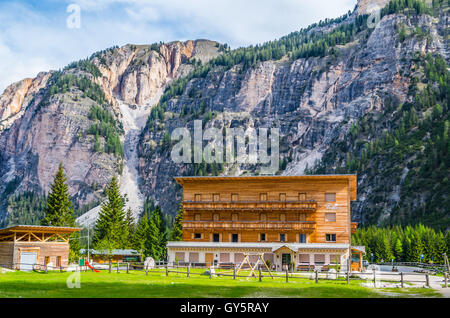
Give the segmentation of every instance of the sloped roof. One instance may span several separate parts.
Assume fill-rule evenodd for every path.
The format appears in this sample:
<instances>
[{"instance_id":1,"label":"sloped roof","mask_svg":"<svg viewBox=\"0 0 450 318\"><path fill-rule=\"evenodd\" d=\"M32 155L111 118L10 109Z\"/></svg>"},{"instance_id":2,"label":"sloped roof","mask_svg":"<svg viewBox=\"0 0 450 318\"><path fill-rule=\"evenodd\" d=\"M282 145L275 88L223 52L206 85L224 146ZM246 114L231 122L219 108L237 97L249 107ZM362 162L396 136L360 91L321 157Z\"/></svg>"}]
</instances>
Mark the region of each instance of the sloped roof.
<instances>
[{"instance_id":1,"label":"sloped roof","mask_svg":"<svg viewBox=\"0 0 450 318\"><path fill-rule=\"evenodd\" d=\"M113 249L111 255L129 256L133 256L140 255L138 251L131 249ZM109 255L109 252L105 250L100 250L90 249L89 251L91 255ZM80 252L82 254L87 253L87 250L85 249L81 249Z\"/></svg>"},{"instance_id":2,"label":"sloped roof","mask_svg":"<svg viewBox=\"0 0 450 318\"><path fill-rule=\"evenodd\" d=\"M167 243L167 247L178 248L264 248L272 250L274 249L276 250L284 246L288 245L290 249L297 249L295 250L304 249L333 249L340 250L349 248L349 244L339 243L271 243L249 242L240 242L236 243L230 242L205 242L183 241L171 241Z\"/></svg>"},{"instance_id":3,"label":"sloped roof","mask_svg":"<svg viewBox=\"0 0 450 318\"><path fill-rule=\"evenodd\" d=\"M71 233L76 232L81 230L81 228L71 227L46 226L36 225L18 225L9 227L6 228L0 229L0 234L5 234L17 232L29 232L50 233Z\"/></svg>"}]
</instances>

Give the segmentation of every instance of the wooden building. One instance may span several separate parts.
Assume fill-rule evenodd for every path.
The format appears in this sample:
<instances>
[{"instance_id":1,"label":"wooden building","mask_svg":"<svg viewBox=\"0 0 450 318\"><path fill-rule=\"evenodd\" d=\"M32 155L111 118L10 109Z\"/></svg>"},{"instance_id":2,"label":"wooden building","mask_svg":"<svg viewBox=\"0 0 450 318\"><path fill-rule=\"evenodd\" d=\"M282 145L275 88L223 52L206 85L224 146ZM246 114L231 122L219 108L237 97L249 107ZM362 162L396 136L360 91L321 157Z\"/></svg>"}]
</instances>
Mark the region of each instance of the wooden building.
<instances>
[{"instance_id":1,"label":"wooden building","mask_svg":"<svg viewBox=\"0 0 450 318\"><path fill-rule=\"evenodd\" d=\"M73 233L82 229L81 228L26 225L18 225L16 226L0 229L0 267L22 270L32 270L34 265L47 265L51 268L56 268L68 266L69 250L69 236Z\"/></svg>"},{"instance_id":2,"label":"wooden building","mask_svg":"<svg viewBox=\"0 0 450 318\"><path fill-rule=\"evenodd\" d=\"M243 259L245 253L264 253L264 257L277 269L281 269L285 266L297 266L306 265L323 266L337 263L345 265L349 257L353 252L362 256L361 248L352 252L350 246L351 233L356 230L357 224L351 222L350 202L356 199L357 188L356 175L323 175L317 176L193 177L179 177L174 179L183 187L183 242L168 242L168 261L194 262L207 264L238 263ZM351 266L358 270L360 266Z\"/></svg>"}]
</instances>

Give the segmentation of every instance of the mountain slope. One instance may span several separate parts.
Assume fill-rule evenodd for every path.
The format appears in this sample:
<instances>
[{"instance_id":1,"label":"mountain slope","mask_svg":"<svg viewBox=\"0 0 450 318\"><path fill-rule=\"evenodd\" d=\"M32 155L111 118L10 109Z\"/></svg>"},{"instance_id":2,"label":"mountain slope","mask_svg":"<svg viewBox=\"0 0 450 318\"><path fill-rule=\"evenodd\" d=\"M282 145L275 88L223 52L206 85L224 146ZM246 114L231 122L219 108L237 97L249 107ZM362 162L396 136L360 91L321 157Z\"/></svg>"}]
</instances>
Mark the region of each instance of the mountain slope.
<instances>
[{"instance_id":1,"label":"mountain slope","mask_svg":"<svg viewBox=\"0 0 450 318\"><path fill-rule=\"evenodd\" d=\"M182 193L172 178L178 175L259 174L261 166L249 164L174 164L170 157L171 145L169 136L176 127L192 128L194 119L201 119L204 127L280 127L280 174L359 172L359 198L355 205L354 219L369 224L425 222L436 227L448 227L449 210L438 206L437 201L447 202L448 164L448 153L435 146L445 140L448 111L448 95L441 95L434 100L428 95L422 98L433 102L419 109L414 100L427 87L445 86L449 78L444 71L448 65L448 1L434 1L431 9L420 1L393 0L381 13L381 20L373 27L367 13L374 2L363 0L354 12L333 20L327 20L261 45L229 50L228 46L205 40L136 46L116 47L96 53L86 60L71 64L60 72L42 73L34 80L16 84L7 89L0 99L0 177L1 215L19 220L17 209L42 202L26 195L21 206L20 193L34 192L43 195L48 188L59 161L64 162L71 192L80 214L89 210L78 220L89 225L95 220L103 194L102 190L113 174L120 174L121 190L129 199L128 203L137 217L146 197L162 206L164 212L175 214ZM387 147L377 156L366 159L363 149L387 133L393 135L405 116L412 116L411 107L415 107L414 119L403 135L410 136L416 129L426 133L400 143L398 150ZM414 193L424 192L433 183L437 185L433 191L439 195L422 195L423 204L414 204ZM436 152L439 164L423 168L422 155ZM431 123L422 122L439 101L441 107ZM406 150L408 154L391 162L393 155ZM440 178L427 176L437 166ZM433 72L440 76L428 74L429 65L438 65Z\"/></svg>"}]
</instances>

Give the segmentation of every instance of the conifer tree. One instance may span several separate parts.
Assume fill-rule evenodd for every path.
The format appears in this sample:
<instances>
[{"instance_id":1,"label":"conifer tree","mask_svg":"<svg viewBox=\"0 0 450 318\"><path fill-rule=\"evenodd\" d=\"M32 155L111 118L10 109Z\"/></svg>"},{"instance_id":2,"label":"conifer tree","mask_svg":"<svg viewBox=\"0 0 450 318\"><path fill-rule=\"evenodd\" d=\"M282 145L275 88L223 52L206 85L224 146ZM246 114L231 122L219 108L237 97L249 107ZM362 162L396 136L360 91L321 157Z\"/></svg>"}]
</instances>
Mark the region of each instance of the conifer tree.
<instances>
[{"instance_id":1,"label":"conifer tree","mask_svg":"<svg viewBox=\"0 0 450 318\"><path fill-rule=\"evenodd\" d=\"M146 251L147 241L147 236L149 229L148 219L147 215L143 215L139 221L135 232L133 244L133 248L137 250L140 254L144 256L149 254L147 250Z\"/></svg>"},{"instance_id":2,"label":"conifer tree","mask_svg":"<svg viewBox=\"0 0 450 318\"><path fill-rule=\"evenodd\" d=\"M182 231L183 209L182 204L180 204L173 226L171 233L170 240L173 241L181 241L182 239Z\"/></svg>"},{"instance_id":3,"label":"conifer tree","mask_svg":"<svg viewBox=\"0 0 450 318\"><path fill-rule=\"evenodd\" d=\"M69 195L68 187L66 183L66 178L64 174L63 167L62 163L60 163L48 196L47 201L47 205L44 211L44 217L40 224L47 226L75 226L75 221L73 213L73 208L71 199Z\"/></svg>"},{"instance_id":4,"label":"conifer tree","mask_svg":"<svg viewBox=\"0 0 450 318\"><path fill-rule=\"evenodd\" d=\"M166 227L162 213L159 207L157 206L151 215L149 219L149 223L146 249L153 258L157 260L161 260L165 258L166 254L166 248L167 238Z\"/></svg>"},{"instance_id":5,"label":"conifer tree","mask_svg":"<svg viewBox=\"0 0 450 318\"><path fill-rule=\"evenodd\" d=\"M43 218L41 221L41 225L50 226L54 226L75 227L75 220L73 207L71 198L70 197L68 187L66 183L67 180L64 174L62 162L60 163L48 196ZM80 248L79 232L75 232L70 237L69 261L73 261L78 257Z\"/></svg>"},{"instance_id":6,"label":"conifer tree","mask_svg":"<svg viewBox=\"0 0 450 318\"><path fill-rule=\"evenodd\" d=\"M94 246L105 239L111 242L109 243L116 248L126 248L128 244L128 229L124 207L125 203L124 199L120 194L118 182L116 176L114 176L105 191L107 197L107 201L103 203L94 229Z\"/></svg>"},{"instance_id":7,"label":"conifer tree","mask_svg":"<svg viewBox=\"0 0 450 318\"><path fill-rule=\"evenodd\" d=\"M134 236L136 232L136 226L134 218L132 212L131 208L128 208L126 214L126 221L128 232L128 239L127 241L128 247L132 247L134 243Z\"/></svg>"}]
</instances>

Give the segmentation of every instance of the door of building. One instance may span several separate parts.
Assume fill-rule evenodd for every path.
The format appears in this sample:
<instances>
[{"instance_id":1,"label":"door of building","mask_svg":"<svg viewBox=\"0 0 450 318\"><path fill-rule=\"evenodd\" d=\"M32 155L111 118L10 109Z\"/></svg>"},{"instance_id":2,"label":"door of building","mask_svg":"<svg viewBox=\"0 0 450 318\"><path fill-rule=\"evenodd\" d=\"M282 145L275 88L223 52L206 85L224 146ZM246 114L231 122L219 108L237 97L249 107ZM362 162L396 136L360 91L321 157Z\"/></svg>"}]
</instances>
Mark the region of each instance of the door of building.
<instances>
[{"instance_id":1,"label":"door of building","mask_svg":"<svg viewBox=\"0 0 450 318\"><path fill-rule=\"evenodd\" d=\"M206 253L205 256L205 262L207 267L212 266L214 261L214 254L212 253Z\"/></svg>"},{"instance_id":2,"label":"door of building","mask_svg":"<svg viewBox=\"0 0 450 318\"><path fill-rule=\"evenodd\" d=\"M291 254L282 254L282 266L283 270L286 266L289 268L291 264Z\"/></svg>"},{"instance_id":3,"label":"door of building","mask_svg":"<svg viewBox=\"0 0 450 318\"><path fill-rule=\"evenodd\" d=\"M36 252L21 252L20 257L20 267L19 265L20 270L29 271L33 270L33 265L36 264L37 254Z\"/></svg>"}]
</instances>

